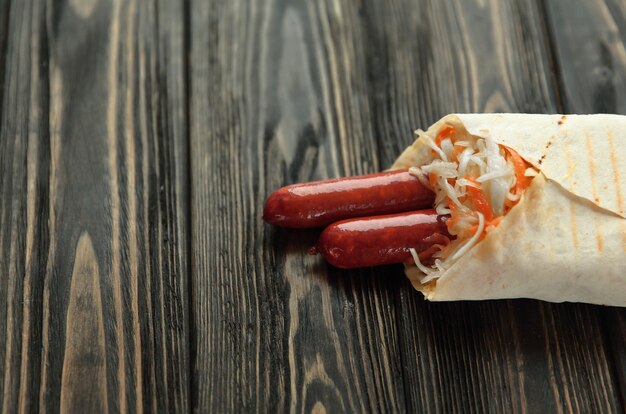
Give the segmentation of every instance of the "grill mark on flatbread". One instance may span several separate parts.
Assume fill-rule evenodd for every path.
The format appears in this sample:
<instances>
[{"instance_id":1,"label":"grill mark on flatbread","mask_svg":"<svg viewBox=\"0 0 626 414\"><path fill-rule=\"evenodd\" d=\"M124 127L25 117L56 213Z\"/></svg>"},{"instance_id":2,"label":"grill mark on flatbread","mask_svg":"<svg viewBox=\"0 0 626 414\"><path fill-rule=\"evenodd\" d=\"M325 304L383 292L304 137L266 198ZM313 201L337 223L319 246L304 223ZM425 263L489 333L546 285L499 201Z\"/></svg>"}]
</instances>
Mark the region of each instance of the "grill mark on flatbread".
<instances>
[{"instance_id":1,"label":"grill mark on flatbread","mask_svg":"<svg viewBox=\"0 0 626 414\"><path fill-rule=\"evenodd\" d=\"M566 115L562 115L558 122L559 127L560 126L563 125L566 120L567 120L567 116Z\"/></svg>"},{"instance_id":2,"label":"grill mark on flatbread","mask_svg":"<svg viewBox=\"0 0 626 414\"><path fill-rule=\"evenodd\" d=\"M595 181L596 171L593 153L593 146L589 136L586 132L585 137L588 154L588 158L587 156L589 167L591 184L594 201L599 204L600 199L597 193L596 183Z\"/></svg>"},{"instance_id":3,"label":"grill mark on flatbread","mask_svg":"<svg viewBox=\"0 0 626 414\"><path fill-rule=\"evenodd\" d=\"M585 133L585 139L588 152L588 156L587 157L589 166L590 176L593 198L596 204L600 205L600 198L597 192L596 173L593 151L593 146L591 140L587 131ZM601 252L603 249L603 237L598 228L596 223L595 228L596 238L598 251Z\"/></svg>"},{"instance_id":4,"label":"grill mark on flatbread","mask_svg":"<svg viewBox=\"0 0 626 414\"><path fill-rule=\"evenodd\" d=\"M572 235L572 240L575 251L578 252L579 248L579 244L577 227L575 218L576 216L575 207L575 203L569 203L570 226ZM575 168L576 163L572 161L571 154L568 145L563 145L564 155L565 156L567 165L569 166L568 171L573 171L573 168ZM571 190L574 191L576 186L576 184L572 177L571 173L568 173L568 179L571 185Z\"/></svg>"},{"instance_id":5,"label":"grill mark on flatbread","mask_svg":"<svg viewBox=\"0 0 626 414\"><path fill-rule=\"evenodd\" d=\"M614 145L614 137L613 132L608 131L608 141L610 152L610 158L612 167L616 193L618 209L620 214L624 215L624 209L622 195L621 190L620 173L617 161L616 151Z\"/></svg>"},{"instance_id":6,"label":"grill mark on flatbread","mask_svg":"<svg viewBox=\"0 0 626 414\"><path fill-rule=\"evenodd\" d=\"M617 204L619 213L623 215L624 211L623 200L621 190L621 186L619 166L614 145L614 135L612 131L609 131L607 135L608 135L608 140L610 155L611 164L613 172L613 177L614 181L617 200ZM623 251L626 252L626 220L624 220L621 225L622 247Z\"/></svg>"}]
</instances>

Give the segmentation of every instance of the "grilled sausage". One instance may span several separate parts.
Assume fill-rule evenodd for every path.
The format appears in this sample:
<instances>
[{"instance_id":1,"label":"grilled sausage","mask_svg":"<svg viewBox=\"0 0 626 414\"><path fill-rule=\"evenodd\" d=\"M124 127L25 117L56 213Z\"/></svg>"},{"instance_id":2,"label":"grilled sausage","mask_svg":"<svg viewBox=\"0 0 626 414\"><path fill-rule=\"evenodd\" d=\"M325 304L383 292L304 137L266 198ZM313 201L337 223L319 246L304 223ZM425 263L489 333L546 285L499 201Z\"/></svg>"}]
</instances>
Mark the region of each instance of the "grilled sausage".
<instances>
[{"instance_id":1,"label":"grilled sausage","mask_svg":"<svg viewBox=\"0 0 626 414\"><path fill-rule=\"evenodd\" d=\"M434 193L406 170L399 170L368 175L341 178L293 185L281 188L269 196L264 207L263 219L272 225L291 228L308 228L321 227L342 219L403 212L431 207L434 200Z\"/></svg>"},{"instance_id":2,"label":"grilled sausage","mask_svg":"<svg viewBox=\"0 0 626 414\"><path fill-rule=\"evenodd\" d=\"M448 232L445 223L447 216L439 216L433 209L404 213L345 220L337 222L329 226L321 233L317 246L309 252L313 253L319 253L331 264L340 268L358 268L405 262L413 259L409 248L413 248L418 252L427 252L428 256L438 249L432 247L436 244L447 245L451 237Z\"/></svg>"}]
</instances>

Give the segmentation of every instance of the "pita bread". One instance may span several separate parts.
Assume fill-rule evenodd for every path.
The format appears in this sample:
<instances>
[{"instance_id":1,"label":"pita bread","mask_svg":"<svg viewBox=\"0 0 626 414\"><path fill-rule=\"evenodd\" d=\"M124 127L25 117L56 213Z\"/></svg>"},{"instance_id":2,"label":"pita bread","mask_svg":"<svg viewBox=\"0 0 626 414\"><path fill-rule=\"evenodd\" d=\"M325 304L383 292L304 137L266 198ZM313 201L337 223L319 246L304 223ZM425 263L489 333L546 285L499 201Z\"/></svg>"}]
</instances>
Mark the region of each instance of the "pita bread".
<instances>
[{"instance_id":1,"label":"pita bread","mask_svg":"<svg viewBox=\"0 0 626 414\"><path fill-rule=\"evenodd\" d=\"M415 288L423 293L427 299L435 301L497 299L506 298L531 298L554 302L581 302L617 306L626 306L626 169L626 116L607 115L457 114L444 117L425 132L433 138L444 125L451 125L460 130L481 138L489 136L498 143L512 148L541 172L533 180L519 202L493 231L454 263L434 282L422 284L423 274L414 266L406 266L406 274ZM430 159L430 148L419 139L402 153L390 169L396 169L422 165Z\"/></svg>"}]
</instances>

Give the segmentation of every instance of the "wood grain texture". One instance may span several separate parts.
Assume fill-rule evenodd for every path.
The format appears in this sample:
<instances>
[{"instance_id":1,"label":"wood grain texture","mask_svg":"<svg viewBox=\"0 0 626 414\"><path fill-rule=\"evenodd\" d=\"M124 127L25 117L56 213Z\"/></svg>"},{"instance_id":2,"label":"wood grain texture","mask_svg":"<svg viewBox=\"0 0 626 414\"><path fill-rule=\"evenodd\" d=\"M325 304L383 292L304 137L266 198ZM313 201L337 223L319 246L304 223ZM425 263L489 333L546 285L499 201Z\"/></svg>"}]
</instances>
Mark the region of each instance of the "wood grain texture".
<instances>
[{"instance_id":1,"label":"wood grain texture","mask_svg":"<svg viewBox=\"0 0 626 414\"><path fill-rule=\"evenodd\" d=\"M67 309L65 347L61 383L60 412L76 412L80 411L97 412L104 412L108 411L106 379L106 353L103 314L100 286L100 277L97 260L90 237L85 232L79 239L74 260L74 266L71 277L71 284Z\"/></svg>"},{"instance_id":2,"label":"wood grain texture","mask_svg":"<svg viewBox=\"0 0 626 414\"><path fill-rule=\"evenodd\" d=\"M193 247L194 385L194 409L209 412L343 412L404 411L405 407L393 296L399 281L397 269L388 269L391 279L373 277L373 271L343 272L326 267L317 258L306 256L306 250L315 240L315 232L288 232L272 229L260 220L264 198L272 191L287 183L379 169L369 107L365 49L358 5L353 2L296 2L274 0L255 2L192 2L191 81L191 123Z\"/></svg>"},{"instance_id":3,"label":"wood grain texture","mask_svg":"<svg viewBox=\"0 0 626 414\"><path fill-rule=\"evenodd\" d=\"M0 406L3 412L185 411L189 403L188 327L187 303L188 251L187 130L185 70L184 15L181 5L163 1L24 1L2 2L9 14L7 32L0 34L0 45L4 46L0 144L0 296L7 305L0 307Z\"/></svg>"},{"instance_id":4,"label":"wood grain texture","mask_svg":"<svg viewBox=\"0 0 626 414\"><path fill-rule=\"evenodd\" d=\"M618 412L623 409L599 307L579 305L555 305L526 300L477 303L428 304L404 281L400 267L389 267L359 272L338 271L304 254L307 247L315 241L316 232L291 232L267 228L260 219L262 202L271 191L288 183L385 169L412 138L411 130L428 125L444 114L456 111L499 111L554 112L561 110L542 8L532 0L453 2L396 0L387 2L265 2L191 2L191 114L193 250L194 408L198 411L299 411L560 412Z\"/></svg>"},{"instance_id":5,"label":"wood grain texture","mask_svg":"<svg viewBox=\"0 0 626 414\"><path fill-rule=\"evenodd\" d=\"M580 1L544 0L551 36L551 41L554 46L556 62L560 77L560 90L565 111L571 113L609 113L626 114L626 24L626 2L614 0ZM609 341L611 353L609 359L621 390L622 404L626 399L626 310L617 308L602 309L604 331ZM624 154L619 155L622 163Z\"/></svg>"},{"instance_id":6,"label":"wood grain texture","mask_svg":"<svg viewBox=\"0 0 626 414\"><path fill-rule=\"evenodd\" d=\"M554 48L564 109L573 113L626 113L626 96L623 92L626 88L626 4L620 0L567 1L561 0L543 0L547 13L549 30Z\"/></svg>"}]
</instances>

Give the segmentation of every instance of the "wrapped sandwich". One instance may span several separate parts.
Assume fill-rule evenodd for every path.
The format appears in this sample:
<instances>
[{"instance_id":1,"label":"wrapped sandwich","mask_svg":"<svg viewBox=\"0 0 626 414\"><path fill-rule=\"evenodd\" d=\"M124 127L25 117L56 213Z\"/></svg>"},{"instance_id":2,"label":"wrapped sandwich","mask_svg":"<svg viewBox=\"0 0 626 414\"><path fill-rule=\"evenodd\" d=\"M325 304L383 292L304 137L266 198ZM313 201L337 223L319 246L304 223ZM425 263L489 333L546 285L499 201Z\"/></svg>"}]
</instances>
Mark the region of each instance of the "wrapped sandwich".
<instances>
[{"instance_id":1,"label":"wrapped sandwich","mask_svg":"<svg viewBox=\"0 0 626 414\"><path fill-rule=\"evenodd\" d=\"M436 266L427 267L418 263L406 266L406 273L415 288L424 293L429 300L489 299L526 297L555 302L567 301L626 306L626 225L623 196L626 192L626 117L613 115L578 115L469 114L446 116L424 132L418 131L418 140L396 160L391 169L417 168L416 174L435 174L436 209L441 213L452 213L451 220L459 220L448 228L458 237L437 255ZM473 203L459 201L460 195L474 189L479 183L493 210L492 222ZM510 148L521 160L506 162L504 156ZM442 142L440 133L452 129L448 142ZM433 141L439 136L439 146ZM454 186L448 183L456 178Z\"/></svg>"},{"instance_id":2,"label":"wrapped sandwich","mask_svg":"<svg viewBox=\"0 0 626 414\"><path fill-rule=\"evenodd\" d=\"M404 262L406 274L415 288L431 301L499 299L525 297L555 302L572 301L626 307L626 216L623 197L626 192L626 116L609 115L459 114L446 116L425 131L417 130L418 139L401 154L391 168L415 179L415 189L406 190L408 180L393 179L387 192L359 190L363 185L353 185L359 196L329 191L351 216L333 216L316 249L331 263L343 267L377 264L367 260L378 255L394 255L394 261ZM310 205L323 205L324 192L315 190ZM421 194L412 206L405 206L406 193ZM411 225L399 226L400 217L411 217ZM356 201L367 198L363 213ZM424 195L425 188L433 195L430 199ZM372 208L379 199L382 209ZM383 209L395 205L400 211ZM374 217L358 218L369 212ZM293 200L304 200L299 193ZM356 261L349 258L364 257Z\"/></svg>"}]
</instances>

